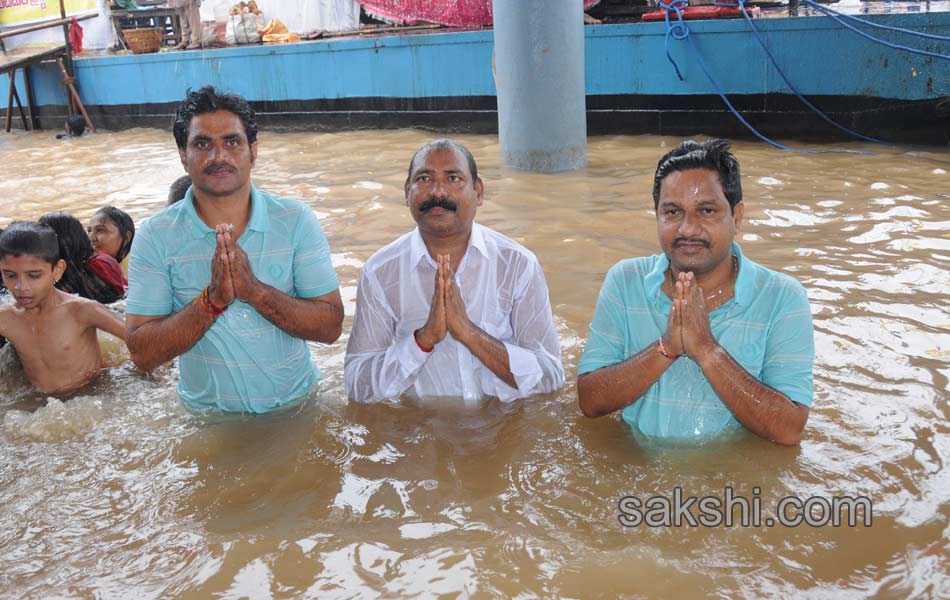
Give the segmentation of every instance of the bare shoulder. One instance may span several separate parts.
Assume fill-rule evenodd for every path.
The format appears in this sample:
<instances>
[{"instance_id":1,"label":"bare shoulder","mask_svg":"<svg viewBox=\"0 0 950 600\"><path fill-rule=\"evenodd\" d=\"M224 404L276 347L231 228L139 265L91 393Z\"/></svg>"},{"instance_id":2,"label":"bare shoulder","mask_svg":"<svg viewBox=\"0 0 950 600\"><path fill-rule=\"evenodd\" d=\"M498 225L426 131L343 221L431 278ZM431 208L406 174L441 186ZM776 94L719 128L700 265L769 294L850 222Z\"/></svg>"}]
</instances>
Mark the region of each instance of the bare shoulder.
<instances>
[{"instance_id":1,"label":"bare shoulder","mask_svg":"<svg viewBox=\"0 0 950 600\"><path fill-rule=\"evenodd\" d=\"M70 312L70 314L82 319L91 319L96 315L103 314L103 312L112 312L108 307L94 300L71 295L67 295L67 298L63 300L61 306Z\"/></svg>"},{"instance_id":2,"label":"bare shoulder","mask_svg":"<svg viewBox=\"0 0 950 600\"><path fill-rule=\"evenodd\" d=\"M14 304L2 304L0 307L0 322L3 322L15 316L16 309Z\"/></svg>"},{"instance_id":3,"label":"bare shoulder","mask_svg":"<svg viewBox=\"0 0 950 600\"><path fill-rule=\"evenodd\" d=\"M81 310L94 309L101 305L101 304L93 300L70 294L63 294L64 297L61 300L61 306L69 308L69 310Z\"/></svg>"}]
</instances>

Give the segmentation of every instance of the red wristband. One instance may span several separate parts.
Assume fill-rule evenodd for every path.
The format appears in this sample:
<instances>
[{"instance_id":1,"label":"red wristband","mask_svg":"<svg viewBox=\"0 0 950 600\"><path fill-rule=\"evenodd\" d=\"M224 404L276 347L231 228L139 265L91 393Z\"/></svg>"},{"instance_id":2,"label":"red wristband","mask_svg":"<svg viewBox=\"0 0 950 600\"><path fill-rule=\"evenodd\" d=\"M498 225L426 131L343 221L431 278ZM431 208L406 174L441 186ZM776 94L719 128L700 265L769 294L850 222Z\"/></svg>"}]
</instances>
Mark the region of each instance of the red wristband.
<instances>
[{"instance_id":1,"label":"red wristband","mask_svg":"<svg viewBox=\"0 0 950 600\"><path fill-rule=\"evenodd\" d=\"M414 339L419 349L426 353L430 353L434 350L434 346L430 347L426 347L422 345L419 341L417 335L419 330L415 330L413 334Z\"/></svg>"},{"instance_id":2,"label":"red wristband","mask_svg":"<svg viewBox=\"0 0 950 600\"><path fill-rule=\"evenodd\" d=\"M205 312L216 318L222 314L228 309L227 304L223 307L219 307L211 301L210 296L209 288L205 287L199 295L198 300L199 307Z\"/></svg>"},{"instance_id":3,"label":"red wristband","mask_svg":"<svg viewBox=\"0 0 950 600\"><path fill-rule=\"evenodd\" d=\"M672 355L667 353L663 344L662 335L658 340L657 351L665 357L670 360L674 361L680 357L680 355Z\"/></svg>"}]
</instances>

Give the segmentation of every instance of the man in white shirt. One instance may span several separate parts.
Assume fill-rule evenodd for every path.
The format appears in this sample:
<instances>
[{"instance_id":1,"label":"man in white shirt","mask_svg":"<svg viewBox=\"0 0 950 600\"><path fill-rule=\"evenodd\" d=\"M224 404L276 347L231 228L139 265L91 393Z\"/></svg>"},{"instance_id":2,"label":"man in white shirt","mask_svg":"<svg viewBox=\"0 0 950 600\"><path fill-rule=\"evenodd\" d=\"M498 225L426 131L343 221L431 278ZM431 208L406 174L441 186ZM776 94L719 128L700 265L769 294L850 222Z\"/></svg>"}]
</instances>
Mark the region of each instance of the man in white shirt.
<instances>
[{"instance_id":1,"label":"man in white shirt","mask_svg":"<svg viewBox=\"0 0 950 600\"><path fill-rule=\"evenodd\" d=\"M345 358L345 385L349 398L362 402L375 402L407 395L417 398L460 397L470 402L489 395L505 401L557 390L564 382L559 339L554 327L547 286L539 263L531 251L497 232L474 223L477 207L482 205L484 187L469 149L452 140L440 139L426 144L413 155L405 185L406 203L418 227L376 252L366 263L358 287L356 312Z\"/></svg>"}]
</instances>

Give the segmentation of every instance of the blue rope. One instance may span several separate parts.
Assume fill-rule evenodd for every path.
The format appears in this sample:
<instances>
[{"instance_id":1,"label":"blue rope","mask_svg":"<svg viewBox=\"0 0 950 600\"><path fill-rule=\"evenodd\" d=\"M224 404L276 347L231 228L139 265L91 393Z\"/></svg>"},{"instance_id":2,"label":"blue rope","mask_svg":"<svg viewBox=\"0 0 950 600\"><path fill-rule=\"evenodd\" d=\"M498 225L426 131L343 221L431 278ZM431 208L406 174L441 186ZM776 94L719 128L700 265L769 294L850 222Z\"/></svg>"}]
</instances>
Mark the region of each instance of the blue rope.
<instances>
[{"instance_id":1,"label":"blue rope","mask_svg":"<svg viewBox=\"0 0 950 600\"><path fill-rule=\"evenodd\" d=\"M797 90L789 80L766 45L764 40L745 7L745 0L737 0L738 4L730 4L716 3L716 5L738 7L765 53L773 66L791 92L814 113L827 123L844 132L859 139L870 142L891 145L892 143L859 133L835 121L806 98Z\"/></svg>"},{"instance_id":2,"label":"blue rope","mask_svg":"<svg viewBox=\"0 0 950 600\"><path fill-rule=\"evenodd\" d=\"M943 36L919 32L912 30L903 28L884 25L831 9L818 3L813 0L804 0L804 3L815 8L830 14L834 14L863 24L870 27L902 33L918 37L943 41L950 41L950 36Z\"/></svg>"},{"instance_id":3,"label":"blue rope","mask_svg":"<svg viewBox=\"0 0 950 600\"><path fill-rule=\"evenodd\" d=\"M892 43L870 35L854 27L843 20L833 12L821 5L812 3L807 0L805 1L836 21L843 26L872 41L894 49L901 50L920 55L933 57L946 60L950 60L950 55L946 55L927 51Z\"/></svg>"},{"instance_id":4,"label":"blue rope","mask_svg":"<svg viewBox=\"0 0 950 600\"><path fill-rule=\"evenodd\" d=\"M682 16L681 10L688 6L688 0L660 0L659 5L664 11L664 19L667 29L665 37L665 50L667 58L674 68L676 74L680 81L685 81L676 62L671 56L669 43L671 35L675 40L681 40L686 39L689 35L689 29ZM670 20L670 13L672 12L676 15L678 22L671 25Z\"/></svg>"},{"instance_id":5,"label":"blue rope","mask_svg":"<svg viewBox=\"0 0 950 600\"><path fill-rule=\"evenodd\" d=\"M707 79L716 92L732 113L749 131L762 141L780 150L804 154L842 153L868 155L874 153L861 151L835 150L830 151L804 150L790 148L771 139L761 133L746 120L732 104L713 77L706 66L688 28L683 21L680 10L687 4L687 0L673 0L667 3L665 0L661 0L660 6L666 8L665 19L667 26L667 57L673 65L680 79L683 80L680 70L670 55L668 41L670 36L678 40L687 40L696 60ZM669 16L671 8L676 13L679 22L671 26ZM736 4L725 4L736 8ZM674 28L678 28L676 32L672 32ZM795 89L789 84L789 88Z\"/></svg>"},{"instance_id":6,"label":"blue rope","mask_svg":"<svg viewBox=\"0 0 950 600\"><path fill-rule=\"evenodd\" d=\"M706 77L717 93L736 118L751 132L762 141L780 150L810 154L815 154L818 152L811 150L795 150L772 140L761 133L755 128L737 111L708 70L691 36L686 39L698 63Z\"/></svg>"}]
</instances>

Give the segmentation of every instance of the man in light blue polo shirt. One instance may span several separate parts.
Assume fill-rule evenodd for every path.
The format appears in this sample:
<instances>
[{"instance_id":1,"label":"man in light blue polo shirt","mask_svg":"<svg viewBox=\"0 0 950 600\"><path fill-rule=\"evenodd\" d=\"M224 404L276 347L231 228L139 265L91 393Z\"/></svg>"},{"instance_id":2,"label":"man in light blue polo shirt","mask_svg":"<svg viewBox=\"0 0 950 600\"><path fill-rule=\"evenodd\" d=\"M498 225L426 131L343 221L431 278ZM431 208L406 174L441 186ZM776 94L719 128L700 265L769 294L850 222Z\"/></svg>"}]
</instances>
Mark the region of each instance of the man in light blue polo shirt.
<instances>
[{"instance_id":1,"label":"man in light blue polo shirt","mask_svg":"<svg viewBox=\"0 0 950 600\"><path fill-rule=\"evenodd\" d=\"M314 212L300 201L277 197L254 188L249 177L257 155L255 112L242 97L219 93L210 86L189 94L177 111L174 132L182 163L193 182L184 199L144 222L132 245L127 306L127 344L135 364L147 371L180 355L179 395L189 408L260 413L276 409L305 396L321 375L312 362L306 339L332 344L341 334L343 308L326 238Z\"/></svg>"},{"instance_id":2,"label":"man in light blue polo shirt","mask_svg":"<svg viewBox=\"0 0 950 600\"><path fill-rule=\"evenodd\" d=\"M702 438L743 427L762 437L783 444L798 444L812 404L814 344L810 309L805 289L789 276L767 269L744 256L735 240L744 211L738 163L724 140L683 142L659 161L653 191L659 240L664 254L623 260L610 269L599 296L586 348L578 366L578 400L584 415L595 417L621 410L625 422L645 435L666 438Z\"/></svg>"}]
</instances>

